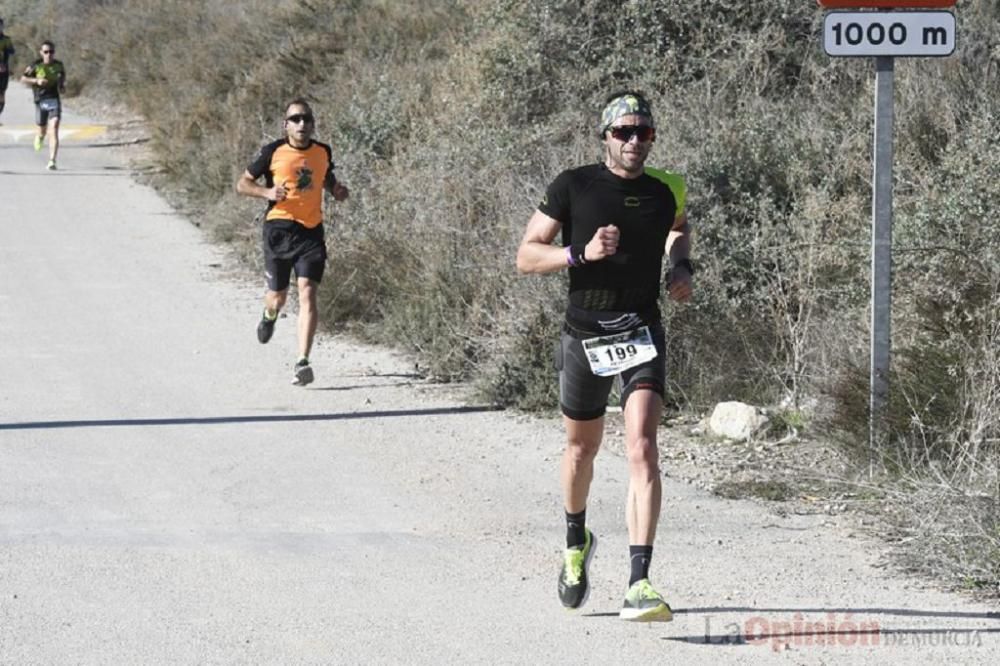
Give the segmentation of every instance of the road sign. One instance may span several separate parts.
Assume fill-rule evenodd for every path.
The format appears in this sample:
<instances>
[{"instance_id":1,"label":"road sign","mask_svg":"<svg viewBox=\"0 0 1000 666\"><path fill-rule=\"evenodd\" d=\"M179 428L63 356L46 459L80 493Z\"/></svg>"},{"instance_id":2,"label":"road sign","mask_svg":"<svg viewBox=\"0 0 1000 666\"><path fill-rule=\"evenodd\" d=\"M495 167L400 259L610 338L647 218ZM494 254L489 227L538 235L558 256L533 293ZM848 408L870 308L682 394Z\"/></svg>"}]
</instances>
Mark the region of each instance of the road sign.
<instances>
[{"instance_id":1,"label":"road sign","mask_svg":"<svg viewBox=\"0 0 1000 666\"><path fill-rule=\"evenodd\" d=\"M901 56L938 57L951 55L955 51L956 25L954 14L946 11L915 11L893 12L869 11L858 12L840 11L829 11L824 17L823 43L826 53L831 56Z\"/></svg>"},{"instance_id":2,"label":"road sign","mask_svg":"<svg viewBox=\"0 0 1000 666\"><path fill-rule=\"evenodd\" d=\"M885 413L889 389L892 259L891 255L893 182L892 164L894 112L893 108L894 58L898 56L947 56L955 51L955 16L950 11L927 11L954 7L956 0L816 0L820 6L833 10L825 13L823 38L825 51L832 56L873 56L876 67L875 123L873 155L871 318L869 425L870 474L874 474L876 451L885 437ZM862 11L844 11L848 8Z\"/></svg>"},{"instance_id":3,"label":"road sign","mask_svg":"<svg viewBox=\"0 0 1000 666\"><path fill-rule=\"evenodd\" d=\"M826 8L850 8L859 9L863 8L876 9L909 8L936 9L952 7L956 5L956 0L817 0L819 5Z\"/></svg>"}]
</instances>

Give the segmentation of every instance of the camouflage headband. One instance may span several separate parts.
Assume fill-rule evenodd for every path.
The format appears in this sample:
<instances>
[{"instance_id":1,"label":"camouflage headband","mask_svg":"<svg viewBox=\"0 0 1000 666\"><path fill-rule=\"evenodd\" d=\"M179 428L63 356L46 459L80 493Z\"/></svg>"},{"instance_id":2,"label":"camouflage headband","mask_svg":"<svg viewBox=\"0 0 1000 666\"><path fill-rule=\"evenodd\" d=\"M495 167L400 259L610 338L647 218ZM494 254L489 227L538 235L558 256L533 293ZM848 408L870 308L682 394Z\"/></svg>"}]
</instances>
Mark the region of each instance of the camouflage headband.
<instances>
[{"instance_id":1,"label":"camouflage headband","mask_svg":"<svg viewBox=\"0 0 1000 666\"><path fill-rule=\"evenodd\" d=\"M625 94L611 100L604 109L601 116L600 132L603 134L616 120L625 115L638 115L648 117L651 126L655 126L650 105L644 98L633 94Z\"/></svg>"}]
</instances>

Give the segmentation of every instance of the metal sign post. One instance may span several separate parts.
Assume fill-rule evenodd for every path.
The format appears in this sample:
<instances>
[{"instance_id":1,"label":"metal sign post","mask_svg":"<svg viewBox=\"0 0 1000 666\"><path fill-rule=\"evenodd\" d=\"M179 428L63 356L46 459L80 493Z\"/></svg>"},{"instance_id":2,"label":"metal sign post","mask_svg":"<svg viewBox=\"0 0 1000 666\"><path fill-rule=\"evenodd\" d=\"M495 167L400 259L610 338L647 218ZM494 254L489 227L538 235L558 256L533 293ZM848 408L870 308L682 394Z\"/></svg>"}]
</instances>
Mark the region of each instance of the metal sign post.
<instances>
[{"instance_id":1,"label":"metal sign post","mask_svg":"<svg viewBox=\"0 0 1000 666\"><path fill-rule=\"evenodd\" d=\"M891 323L892 228L893 202L894 58L886 56L876 57L876 77L873 179L871 258L871 319L869 423L870 475L874 473L875 454L880 446L879 438L884 420L889 382Z\"/></svg>"},{"instance_id":2,"label":"metal sign post","mask_svg":"<svg viewBox=\"0 0 1000 666\"><path fill-rule=\"evenodd\" d=\"M898 56L948 56L955 50L955 16L949 11L913 11L917 9L941 9L955 6L955 0L816 0L820 6L841 10L827 12L824 18L823 46L830 56L875 57L876 81L873 174L871 258L871 316L869 418L869 473L873 476L877 449L881 448L885 432L886 409L889 391L892 267L894 85L894 58ZM845 7L861 11L844 11Z\"/></svg>"}]
</instances>

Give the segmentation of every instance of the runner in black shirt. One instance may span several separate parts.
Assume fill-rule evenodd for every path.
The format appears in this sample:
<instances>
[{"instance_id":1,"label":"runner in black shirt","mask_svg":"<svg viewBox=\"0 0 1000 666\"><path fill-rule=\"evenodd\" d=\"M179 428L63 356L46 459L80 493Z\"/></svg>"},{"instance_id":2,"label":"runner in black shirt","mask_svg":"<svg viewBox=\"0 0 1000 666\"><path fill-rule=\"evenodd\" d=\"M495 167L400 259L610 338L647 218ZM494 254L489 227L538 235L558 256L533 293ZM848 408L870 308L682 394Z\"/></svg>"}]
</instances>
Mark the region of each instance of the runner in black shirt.
<instances>
[{"instance_id":1,"label":"runner in black shirt","mask_svg":"<svg viewBox=\"0 0 1000 666\"><path fill-rule=\"evenodd\" d=\"M558 589L562 604L573 609L583 605L589 592L588 567L598 540L585 525L586 504L593 473L593 462L602 441L605 409L614 377L620 374L630 480L626 513L630 542L631 573L621 618L636 621L670 621L671 609L647 577L662 499L656 436L663 405L665 336L657 304L664 256L670 257L669 297L680 302L690 299L692 268L689 258L689 230L684 209L686 191L683 177L644 166L656 134L650 104L640 93L625 91L609 96L598 128L605 147L605 162L565 171L555 179L529 222L517 255L517 267L523 273L546 273L569 269L569 300L563 334L555 358L560 377L560 400L568 437L561 470L567 525L567 544ZM562 247L552 245L561 230Z\"/></svg>"},{"instance_id":2,"label":"runner in black shirt","mask_svg":"<svg viewBox=\"0 0 1000 666\"><path fill-rule=\"evenodd\" d=\"M8 36L4 34L4 19L0 16L0 114L3 110L5 105L5 93L7 89L9 80L9 75L10 57L14 55L15 51L12 40Z\"/></svg>"},{"instance_id":3,"label":"runner in black shirt","mask_svg":"<svg viewBox=\"0 0 1000 666\"><path fill-rule=\"evenodd\" d=\"M20 80L32 86L36 108L36 121L37 131L34 142L36 152L41 150L47 133L49 137L49 160L47 166L48 170L55 170L59 144L59 131L62 108L60 94L65 91L66 79L66 72L64 64L55 58L55 44L47 39L42 44L39 52L40 58L26 68Z\"/></svg>"}]
</instances>

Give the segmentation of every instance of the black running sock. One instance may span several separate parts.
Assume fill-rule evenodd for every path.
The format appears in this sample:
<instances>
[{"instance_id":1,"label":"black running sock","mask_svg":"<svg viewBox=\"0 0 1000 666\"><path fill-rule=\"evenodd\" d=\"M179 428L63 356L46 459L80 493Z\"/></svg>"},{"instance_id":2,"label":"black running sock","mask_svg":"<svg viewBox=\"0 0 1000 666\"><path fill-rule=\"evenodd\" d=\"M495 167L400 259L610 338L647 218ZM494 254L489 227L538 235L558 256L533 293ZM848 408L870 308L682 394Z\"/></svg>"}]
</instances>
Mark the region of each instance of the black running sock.
<instances>
[{"instance_id":1,"label":"black running sock","mask_svg":"<svg viewBox=\"0 0 1000 666\"><path fill-rule=\"evenodd\" d=\"M586 532L585 528L586 508L583 511L573 514L566 512L567 531L567 548L578 547L584 547L586 540Z\"/></svg>"},{"instance_id":2,"label":"black running sock","mask_svg":"<svg viewBox=\"0 0 1000 666\"><path fill-rule=\"evenodd\" d=\"M631 571L629 583L630 587L638 581L644 578L648 578L650 563L653 549L653 545L629 545L631 567Z\"/></svg>"}]
</instances>

